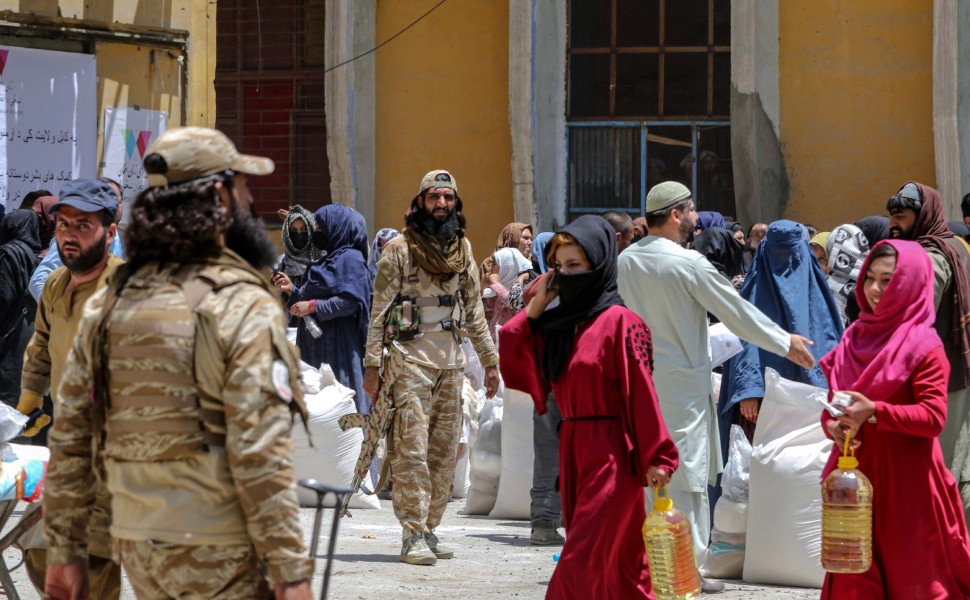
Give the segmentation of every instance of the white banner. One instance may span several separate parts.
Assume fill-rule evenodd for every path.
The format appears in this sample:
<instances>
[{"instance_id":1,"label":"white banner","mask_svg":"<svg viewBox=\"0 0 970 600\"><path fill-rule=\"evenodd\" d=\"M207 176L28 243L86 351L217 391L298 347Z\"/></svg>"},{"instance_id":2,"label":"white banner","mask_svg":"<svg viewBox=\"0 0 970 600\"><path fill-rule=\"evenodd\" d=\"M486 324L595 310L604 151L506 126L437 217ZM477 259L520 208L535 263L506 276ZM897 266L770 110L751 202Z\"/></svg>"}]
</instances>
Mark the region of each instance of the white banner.
<instances>
[{"instance_id":1,"label":"white banner","mask_svg":"<svg viewBox=\"0 0 970 600\"><path fill-rule=\"evenodd\" d=\"M24 195L32 190L45 189L56 195L65 181L81 177L94 177L96 173L96 141L97 128L95 56L85 54L0 46L0 200L8 210L18 208Z\"/></svg>"},{"instance_id":2,"label":"white banner","mask_svg":"<svg viewBox=\"0 0 970 600\"><path fill-rule=\"evenodd\" d=\"M110 177L121 184L124 204L122 223L128 223L131 203L147 185L147 175L144 170L143 161L147 149L168 127L168 113L138 108L105 108L104 131L104 157L102 173L104 177Z\"/></svg>"}]
</instances>

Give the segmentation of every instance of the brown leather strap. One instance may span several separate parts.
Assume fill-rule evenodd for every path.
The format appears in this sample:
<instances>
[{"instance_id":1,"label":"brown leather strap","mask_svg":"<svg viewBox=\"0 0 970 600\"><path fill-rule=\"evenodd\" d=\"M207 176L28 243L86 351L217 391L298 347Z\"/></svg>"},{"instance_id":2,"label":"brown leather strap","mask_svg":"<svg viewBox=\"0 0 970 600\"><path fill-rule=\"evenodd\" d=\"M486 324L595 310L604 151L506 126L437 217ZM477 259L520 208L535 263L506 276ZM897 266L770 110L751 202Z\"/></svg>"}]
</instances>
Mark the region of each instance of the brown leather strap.
<instances>
[{"instance_id":1,"label":"brown leather strap","mask_svg":"<svg viewBox=\"0 0 970 600\"><path fill-rule=\"evenodd\" d=\"M383 488L390 473L391 453L386 453L379 478L377 484L373 490L368 490L362 486L361 489L366 495L373 495L379 493Z\"/></svg>"}]
</instances>

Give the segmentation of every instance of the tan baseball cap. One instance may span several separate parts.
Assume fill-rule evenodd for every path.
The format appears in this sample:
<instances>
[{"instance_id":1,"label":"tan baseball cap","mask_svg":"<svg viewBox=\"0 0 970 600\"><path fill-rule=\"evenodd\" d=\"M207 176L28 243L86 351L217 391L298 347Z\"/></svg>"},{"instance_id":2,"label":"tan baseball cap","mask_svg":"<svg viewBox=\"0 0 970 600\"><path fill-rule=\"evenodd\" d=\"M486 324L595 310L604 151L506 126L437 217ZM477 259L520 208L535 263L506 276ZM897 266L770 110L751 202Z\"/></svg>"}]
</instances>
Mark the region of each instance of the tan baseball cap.
<instances>
[{"instance_id":1,"label":"tan baseball cap","mask_svg":"<svg viewBox=\"0 0 970 600\"><path fill-rule=\"evenodd\" d=\"M275 167L272 159L241 154L225 134L215 129L196 127L182 127L168 130L159 137L149 148L146 157L156 153L164 159L167 166L166 173L148 173L147 181L148 187L159 187L200 178L229 170L252 175L266 175L272 173Z\"/></svg>"},{"instance_id":2,"label":"tan baseball cap","mask_svg":"<svg viewBox=\"0 0 970 600\"><path fill-rule=\"evenodd\" d=\"M692 196L690 189L678 182L672 181L666 181L653 186L647 194L645 211L647 214L660 211L691 198Z\"/></svg>"},{"instance_id":3,"label":"tan baseball cap","mask_svg":"<svg viewBox=\"0 0 970 600\"><path fill-rule=\"evenodd\" d=\"M427 173L422 179L418 195L420 195L430 188L448 188L454 190L457 196L458 192L457 184L453 176L447 170L434 170Z\"/></svg>"}]
</instances>

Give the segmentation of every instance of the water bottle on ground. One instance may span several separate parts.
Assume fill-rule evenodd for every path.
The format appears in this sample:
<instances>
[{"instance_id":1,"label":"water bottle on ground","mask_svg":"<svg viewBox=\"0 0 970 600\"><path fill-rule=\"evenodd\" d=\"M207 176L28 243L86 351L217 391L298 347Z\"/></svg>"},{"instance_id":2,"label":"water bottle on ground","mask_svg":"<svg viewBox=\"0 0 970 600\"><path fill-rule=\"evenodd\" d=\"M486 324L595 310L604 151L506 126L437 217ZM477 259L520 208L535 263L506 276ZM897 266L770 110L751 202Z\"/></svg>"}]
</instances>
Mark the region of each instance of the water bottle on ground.
<instances>
[{"instance_id":1,"label":"water bottle on ground","mask_svg":"<svg viewBox=\"0 0 970 600\"><path fill-rule=\"evenodd\" d=\"M692 600L698 598L701 592L701 580L696 564L690 523L682 512L674 507L672 499L666 496L666 487L657 490L653 510L647 517L643 527L643 533L654 594L657 600Z\"/></svg>"},{"instance_id":2,"label":"water bottle on ground","mask_svg":"<svg viewBox=\"0 0 970 600\"><path fill-rule=\"evenodd\" d=\"M304 315L304 320L308 333L314 338L319 338L322 334L322 330L316 320L312 315Z\"/></svg>"},{"instance_id":3,"label":"water bottle on ground","mask_svg":"<svg viewBox=\"0 0 970 600\"><path fill-rule=\"evenodd\" d=\"M827 476L822 485L822 542L821 563L824 569L831 573L863 573L869 570L872 558L872 484L858 468L858 462L849 446L849 438L847 434L842 456L838 460L838 468Z\"/></svg>"}]
</instances>

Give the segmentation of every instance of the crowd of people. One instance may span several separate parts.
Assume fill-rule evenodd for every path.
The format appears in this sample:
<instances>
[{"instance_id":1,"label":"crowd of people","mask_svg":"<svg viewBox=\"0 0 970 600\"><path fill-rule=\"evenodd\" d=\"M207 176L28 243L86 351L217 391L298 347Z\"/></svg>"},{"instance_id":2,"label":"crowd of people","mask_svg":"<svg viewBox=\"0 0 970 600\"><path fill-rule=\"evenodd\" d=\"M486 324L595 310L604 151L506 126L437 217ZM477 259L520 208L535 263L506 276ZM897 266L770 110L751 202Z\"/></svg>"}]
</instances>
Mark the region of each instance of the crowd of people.
<instances>
[{"instance_id":1,"label":"crowd of people","mask_svg":"<svg viewBox=\"0 0 970 600\"><path fill-rule=\"evenodd\" d=\"M315 368L329 364L337 380L354 391L357 412L392 414L386 442L394 512L402 527L401 562L430 566L461 551L436 536L451 494L463 417L461 391L470 364L481 365L480 391L491 398L500 385L527 393L535 403L531 542L564 546L546 597L653 598L641 530L649 500L661 487L690 520L697 559L707 550L730 425L738 425L752 437L766 391L765 372L770 367L787 379L846 393L854 400L837 419L824 411L819 426L835 443L825 474L834 467L847 437L874 488L872 569L863 574L827 574L823 598L970 597L970 249L966 225L947 222L939 192L909 181L890 197L884 215L820 230L787 219L745 227L717 211L697 211L691 189L677 181L656 181L646 197L646 215L635 220L623 212L582 216L555 232L510 222L480 264L473 255L457 181L449 171L435 170L422 177L401 229L381 229L370 241L364 216L340 204L282 210L281 257L254 213L246 178L271 173L271 160L239 154L221 132L183 127L163 134L145 154L148 187L135 200L123 235L118 185L109 180L71 180L55 196L41 189L0 221L0 399L31 418L25 437L52 450L44 501L44 545L26 551L30 580L51 597L119 598L123 566L139 598L246 597L308 598L311 570L298 517L289 434L295 420L305 419L298 359ZM743 340L742 350L719 368L722 384L715 396L707 328L718 321ZM914 539L923 551L919 569L906 568ZM705 593L723 588L718 581L702 580ZM379 482L376 459L370 465L370 487ZM286 326L296 329L295 346L286 342Z\"/></svg>"}]
</instances>

